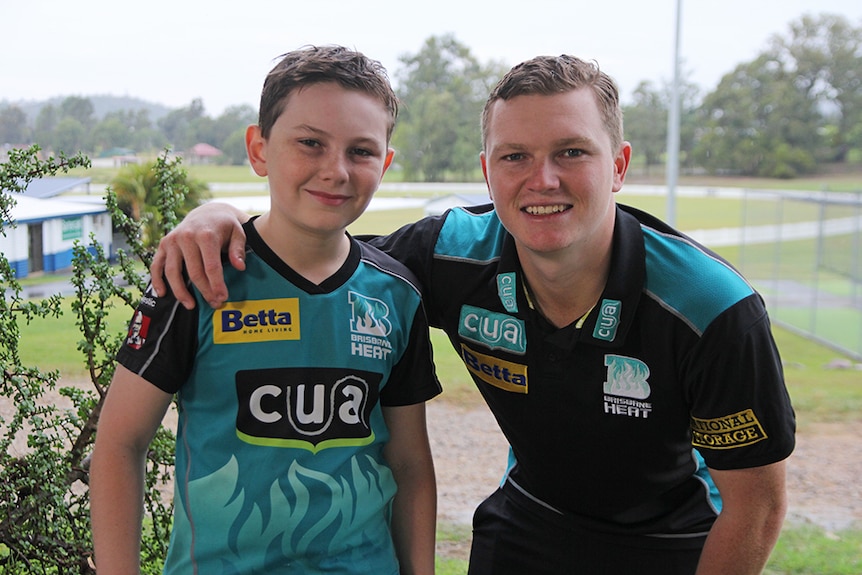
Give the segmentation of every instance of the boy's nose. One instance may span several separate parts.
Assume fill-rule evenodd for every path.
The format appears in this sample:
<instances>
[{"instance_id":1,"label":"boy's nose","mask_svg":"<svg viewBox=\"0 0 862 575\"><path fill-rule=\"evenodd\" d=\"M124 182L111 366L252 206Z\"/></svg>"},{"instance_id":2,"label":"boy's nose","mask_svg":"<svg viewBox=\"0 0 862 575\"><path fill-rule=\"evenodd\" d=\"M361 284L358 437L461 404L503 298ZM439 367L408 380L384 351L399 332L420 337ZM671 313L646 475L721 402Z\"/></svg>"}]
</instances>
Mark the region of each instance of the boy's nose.
<instances>
[{"instance_id":1,"label":"boy's nose","mask_svg":"<svg viewBox=\"0 0 862 575\"><path fill-rule=\"evenodd\" d=\"M347 160L340 154L331 154L326 157L321 168L321 177L326 180L341 181L348 179Z\"/></svg>"}]
</instances>

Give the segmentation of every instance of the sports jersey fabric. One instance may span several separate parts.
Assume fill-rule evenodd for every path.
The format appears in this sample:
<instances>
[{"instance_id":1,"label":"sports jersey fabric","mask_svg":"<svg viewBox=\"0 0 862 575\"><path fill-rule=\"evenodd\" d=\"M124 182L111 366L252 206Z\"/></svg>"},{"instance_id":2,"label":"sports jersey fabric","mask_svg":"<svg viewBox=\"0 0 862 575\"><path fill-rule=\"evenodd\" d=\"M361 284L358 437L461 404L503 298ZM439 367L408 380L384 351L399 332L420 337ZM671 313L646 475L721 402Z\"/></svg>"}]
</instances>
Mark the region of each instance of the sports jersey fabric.
<instances>
[{"instance_id":1,"label":"sports jersey fabric","mask_svg":"<svg viewBox=\"0 0 862 575\"><path fill-rule=\"evenodd\" d=\"M762 299L726 261L648 214L623 206L617 206L610 274L602 295L581 326L554 327L530 306L512 235L505 230L491 205L472 208L456 208L370 241L408 266L422 282L430 324L443 329L493 412L511 447L505 483L542 508L561 514L593 533L647 536L668 547L701 545L722 504L707 468L731 469L765 465L787 458L794 446L795 419L783 382L782 369Z\"/></svg>"},{"instance_id":2,"label":"sports jersey fabric","mask_svg":"<svg viewBox=\"0 0 862 575\"><path fill-rule=\"evenodd\" d=\"M415 279L405 267L379 251L351 238L350 256L338 272L318 286L306 280L281 261L247 223L246 272L224 271L231 299L215 311L195 292L198 306L188 312L171 296L156 298L149 290L142 300L117 360L168 393L176 393L179 413L175 481L175 516L165 573L247 574L256 573L399 573L387 520L396 485L381 451L389 437L380 406L408 405L426 401L441 391L433 371L426 319Z\"/></svg>"}]
</instances>

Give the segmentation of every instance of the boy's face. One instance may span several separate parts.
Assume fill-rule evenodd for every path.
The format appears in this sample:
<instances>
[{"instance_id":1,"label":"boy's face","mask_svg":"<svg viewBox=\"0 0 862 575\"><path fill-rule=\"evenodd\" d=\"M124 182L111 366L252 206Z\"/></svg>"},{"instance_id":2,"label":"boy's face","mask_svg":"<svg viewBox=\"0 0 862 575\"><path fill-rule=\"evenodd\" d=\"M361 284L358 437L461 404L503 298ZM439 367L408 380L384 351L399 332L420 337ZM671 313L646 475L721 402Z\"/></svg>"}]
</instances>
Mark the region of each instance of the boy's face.
<instances>
[{"instance_id":1,"label":"boy's face","mask_svg":"<svg viewBox=\"0 0 862 575\"><path fill-rule=\"evenodd\" d=\"M258 126L249 126L246 136L247 150L252 167L257 174L268 178L271 198L270 216L277 224L319 235L343 234L344 229L361 215L368 205L392 159L393 151L388 148L387 131L391 117L381 101L366 93L346 89L333 82L310 85L289 94L281 114L273 126L268 139L263 139Z\"/></svg>"}]
</instances>

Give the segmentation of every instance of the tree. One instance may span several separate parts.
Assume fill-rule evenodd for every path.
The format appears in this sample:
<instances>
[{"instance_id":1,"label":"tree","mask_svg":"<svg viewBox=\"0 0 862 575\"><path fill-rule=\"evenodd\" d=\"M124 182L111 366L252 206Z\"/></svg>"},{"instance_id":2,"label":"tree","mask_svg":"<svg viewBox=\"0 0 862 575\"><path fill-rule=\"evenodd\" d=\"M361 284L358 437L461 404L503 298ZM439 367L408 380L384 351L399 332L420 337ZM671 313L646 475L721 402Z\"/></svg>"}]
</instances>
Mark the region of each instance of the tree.
<instances>
[{"instance_id":1,"label":"tree","mask_svg":"<svg viewBox=\"0 0 862 575\"><path fill-rule=\"evenodd\" d=\"M29 130L27 126L27 118L25 112L19 107L14 105L0 109L0 145L5 144L22 144L29 143Z\"/></svg>"},{"instance_id":2,"label":"tree","mask_svg":"<svg viewBox=\"0 0 862 575\"><path fill-rule=\"evenodd\" d=\"M86 149L87 131L80 121L70 116L66 116L61 119L56 126L53 137L53 146L58 152L62 151L68 154L76 153Z\"/></svg>"},{"instance_id":3,"label":"tree","mask_svg":"<svg viewBox=\"0 0 862 575\"><path fill-rule=\"evenodd\" d=\"M145 247L153 249L166 231L166 224L171 221L165 214L159 202L164 193L165 184L160 180L160 173L157 169L158 161L144 164L134 164L123 167L111 183L112 189L116 196L119 209L139 225L140 240ZM174 194L181 195L182 201L178 202L177 215L181 218L209 196L209 190L204 182L191 179L183 172L176 175L170 187ZM164 163L164 159L159 160Z\"/></svg>"},{"instance_id":4,"label":"tree","mask_svg":"<svg viewBox=\"0 0 862 575\"><path fill-rule=\"evenodd\" d=\"M60 118L72 118L78 122L87 130L91 129L95 123L94 107L90 99L76 96L71 96L64 99L60 105Z\"/></svg>"},{"instance_id":5,"label":"tree","mask_svg":"<svg viewBox=\"0 0 862 575\"><path fill-rule=\"evenodd\" d=\"M808 99L817 102L836 129L831 131L830 152L827 158L832 161L844 161L849 150L855 146L862 147L862 141L854 140L853 131L862 121L862 28L853 28L844 16L824 14L819 16L805 16L790 25L790 35L786 38L777 35L772 41L772 51L787 69L794 70L796 75L795 83L805 94Z\"/></svg>"},{"instance_id":6,"label":"tree","mask_svg":"<svg viewBox=\"0 0 862 575\"><path fill-rule=\"evenodd\" d=\"M51 150L55 149L55 134L56 126L59 120L56 108L52 104L47 104L40 109L35 122L34 137L34 142L43 149Z\"/></svg>"},{"instance_id":7,"label":"tree","mask_svg":"<svg viewBox=\"0 0 862 575\"><path fill-rule=\"evenodd\" d=\"M177 149L187 149L199 141L197 130L195 123L205 117L203 101L199 99L193 99L189 106L172 111L157 123L170 143Z\"/></svg>"},{"instance_id":8,"label":"tree","mask_svg":"<svg viewBox=\"0 0 862 575\"><path fill-rule=\"evenodd\" d=\"M247 154L245 142L246 129L237 129L224 140L222 144L221 149L224 155L222 157L231 165L243 165L247 160Z\"/></svg>"},{"instance_id":9,"label":"tree","mask_svg":"<svg viewBox=\"0 0 862 575\"><path fill-rule=\"evenodd\" d=\"M105 118L95 125L91 135L91 140L95 151L120 147L124 148L130 146L132 141L132 134L127 126L118 118L118 117L114 116Z\"/></svg>"},{"instance_id":10,"label":"tree","mask_svg":"<svg viewBox=\"0 0 862 575\"><path fill-rule=\"evenodd\" d=\"M14 272L4 254L0 253L0 376L0 393L15 410L9 419L0 418L0 572L5 575L64 574L94 575L95 569L89 521L88 463L101 409L114 369L114 355L127 334L126 326L109 326L108 310L118 304L128 307L130 316L146 287L146 276L140 270L151 263L150 251L137 240L136 225L118 209L115 195L109 190L106 199L116 225L126 232L132 253L119 252L119 270L124 282L117 281L114 269L98 243L87 246L77 243L74 247L71 308L82 337L76 344L90 377L91 387L61 387L58 392L72 404L72 409L63 409L43 394L57 388L61 374L23 365L19 354L20 322L60 316L62 299L57 295L41 301L25 300ZM146 514L141 551L142 572L147 575L159 574L167 550L173 505L162 498L160 489L169 482L173 463L174 435L162 426L148 449L143 506ZM0 233L14 223L10 215L14 199L6 192L21 192L32 179L90 165L83 155L38 160L38 146L23 150L11 150L8 162L0 165ZM160 157L154 168L162 191L158 202L167 229L176 224L182 195L183 172ZM17 447L16 439L26 438L26 448Z\"/></svg>"},{"instance_id":11,"label":"tree","mask_svg":"<svg viewBox=\"0 0 862 575\"><path fill-rule=\"evenodd\" d=\"M643 154L646 175L649 175L650 167L661 164L663 155L666 149L668 114L668 99L648 81L642 81L633 92L633 104L624 108L624 116L625 138L633 145L633 155Z\"/></svg>"},{"instance_id":12,"label":"tree","mask_svg":"<svg viewBox=\"0 0 862 575\"><path fill-rule=\"evenodd\" d=\"M786 69L783 63L770 54L764 53L751 63L739 65L733 72L723 77L718 87L706 97L700 111L703 126L694 153L699 164L711 172L730 172L756 176L777 177L790 177L812 171L816 164L814 157L818 142L819 117L815 105L795 83L795 73Z\"/></svg>"},{"instance_id":13,"label":"tree","mask_svg":"<svg viewBox=\"0 0 862 575\"><path fill-rule=\"evenodd\" d=\"M476 170L478 154L481 149L480 120L481 111L490 89L502 74L503 65L495 62L482 66L466 47L449 35L428 37L418 54L401 56L402 69L399 74L398 95L403 104L398 126L393 137L393 143L399 152L398 158L407 178L421 178L427 181L443 180L447 173L454 172L465 178Z\"/></svg>"},{"instance_id":14,"label":"tree","mask_svg":"<svg viewBox=\"0 0 862 575\"><path fill-rule=\"evenodd\" d=\"M249 105L227 107L224 112L216 118L212 127L212 141L201 140L221 149L225 154L225 160L236 165L242 164L245 159L245 147L243 142L241 155L237 154L232 157L228 157L228 140L235 137L236 132L242 132L244 141L245 129L251 124L258 123L257 111Z\"/></svg>"}]
</instances>

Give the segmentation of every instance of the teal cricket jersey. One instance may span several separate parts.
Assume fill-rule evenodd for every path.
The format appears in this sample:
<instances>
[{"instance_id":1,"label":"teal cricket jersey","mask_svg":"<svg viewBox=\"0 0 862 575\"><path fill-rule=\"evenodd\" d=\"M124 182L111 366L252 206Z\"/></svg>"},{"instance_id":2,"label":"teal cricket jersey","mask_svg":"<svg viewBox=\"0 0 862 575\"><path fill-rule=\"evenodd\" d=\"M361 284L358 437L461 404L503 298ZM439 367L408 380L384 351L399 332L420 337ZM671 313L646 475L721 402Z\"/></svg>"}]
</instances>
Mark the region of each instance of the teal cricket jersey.
<instances>
[{"instance_id":1,"label":"teal cricket jersey","mask_svg":"<svg viewBox=\"0 0 862 575\"><path fill-rule=\"evenodd\" d=\"M318 286L304 279L278 259L248 223L247 271L225 270L230 296L226 305L214 311L196 292L197 307L186 311L171 295L157 299L149 291L141 302L117 360L166 392L176 393L179 416L176 450L175 514L165 574L399 573L389 528L389 509L397 487L381 451L389 437L380 406L410 405L430 399L441 390L434 374L425 316L417 285L407 268L373 248L351 238L351 252L341 270Z\"/></svg>"}]
</instances>

